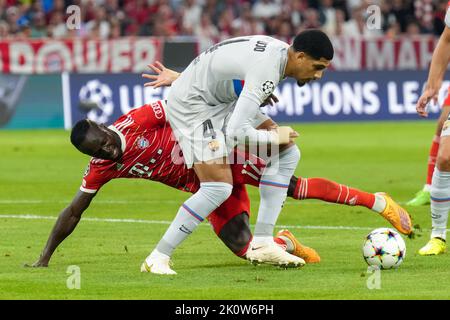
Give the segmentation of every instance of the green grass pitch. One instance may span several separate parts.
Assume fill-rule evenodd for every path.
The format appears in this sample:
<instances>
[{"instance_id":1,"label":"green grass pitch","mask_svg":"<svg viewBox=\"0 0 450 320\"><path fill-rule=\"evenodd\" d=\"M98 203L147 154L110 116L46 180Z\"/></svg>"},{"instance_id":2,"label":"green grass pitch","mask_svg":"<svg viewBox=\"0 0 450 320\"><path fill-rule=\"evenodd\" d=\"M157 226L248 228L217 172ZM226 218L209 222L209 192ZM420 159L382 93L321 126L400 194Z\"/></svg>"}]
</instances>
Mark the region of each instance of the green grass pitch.
<instances>
[{"instance_id":1,"label":"green grass pitch","mask_svg":"<svg viewBox=\"0 0 450 320\"><path fill-rule=\"evenodd\" d=\"M56 217L77 192L88 158L75 150L70 144L67 132L60 130L45 131L0 131L1 158L0 205L0 299L450 299L449 254L436 257L421 257L415 253L428 239L430 226L429 207L408 208L414 219L424 230L421 237L406 240L407 256L398 270L381 271L381 289L368 289L366 282L370 276L361 254L362 239L371 229L390 226L385 220L365 208L334 205L313 200L303 201L288 200L278 221L279 227L286 226L306 244L313 247L321 254L322 263L295 270L283 270L268 266L254 266L236 257L217 239L206 222L176 250L173 259L176 276L158 276L139 273L140 264L157 243L182 202L189 194L144 180L116 180L104 187L95 199L75 231L56 251L48 268L32 269L23 267L24 263L34 263L43 247L54 222L50 217ZM296 173L308 177L324 177L371 192L386 191L403 204L422 187L425 178L428 153L435 126L433 121L326 124L294 125L301 135L297 140L303 154ZM79 266L81 283L80 289L67 289L68 266ZM249 187L253 212L251 223L255 222L259 198L257 189ZM19 219L17 215L35 215L43 219ZM111 219L133 219L133 221L105 221Z\"/></svg>"}]
</instances>

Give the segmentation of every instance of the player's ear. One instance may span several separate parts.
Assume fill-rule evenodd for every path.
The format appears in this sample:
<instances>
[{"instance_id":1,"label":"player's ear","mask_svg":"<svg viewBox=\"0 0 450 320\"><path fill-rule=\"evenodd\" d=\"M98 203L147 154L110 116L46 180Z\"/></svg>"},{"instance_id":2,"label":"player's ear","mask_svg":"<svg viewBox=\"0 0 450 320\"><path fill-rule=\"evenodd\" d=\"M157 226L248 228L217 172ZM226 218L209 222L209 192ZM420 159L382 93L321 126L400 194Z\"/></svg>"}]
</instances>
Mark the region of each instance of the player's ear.
<instances>
[{"instance_id":1,"label":"player's ear","mask_svg":"<svg viewBox=\"0 0 450 320\"><path fill-rule=\"evenodd\" d=\"M307 56L305 52L301 51L300 52L296 52L296 56L297 60L301 61L307 58Z\"/></svg>"}]
</instances>

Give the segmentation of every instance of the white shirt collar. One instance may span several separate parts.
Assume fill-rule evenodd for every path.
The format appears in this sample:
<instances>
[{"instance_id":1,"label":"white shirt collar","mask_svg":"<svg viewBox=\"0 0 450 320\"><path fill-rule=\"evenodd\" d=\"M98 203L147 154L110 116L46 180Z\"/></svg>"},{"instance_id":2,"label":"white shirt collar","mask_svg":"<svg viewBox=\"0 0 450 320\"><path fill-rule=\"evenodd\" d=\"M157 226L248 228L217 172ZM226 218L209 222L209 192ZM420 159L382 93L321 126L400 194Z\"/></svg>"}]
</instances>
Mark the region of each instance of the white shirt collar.
<instances>
[{"instance_id":1,"label":"white shirt collar","mask_svg":"<svg viewBox=\"0 0 450 320\"><path fill-rule=\"evenodd\" d=\"M126 140L124 136L114 125L111 125L107 127L116 133L117 133L120 138L121 142L121 147L122 153L125 152L126 146Z\"/></svg>"}]
</instances>

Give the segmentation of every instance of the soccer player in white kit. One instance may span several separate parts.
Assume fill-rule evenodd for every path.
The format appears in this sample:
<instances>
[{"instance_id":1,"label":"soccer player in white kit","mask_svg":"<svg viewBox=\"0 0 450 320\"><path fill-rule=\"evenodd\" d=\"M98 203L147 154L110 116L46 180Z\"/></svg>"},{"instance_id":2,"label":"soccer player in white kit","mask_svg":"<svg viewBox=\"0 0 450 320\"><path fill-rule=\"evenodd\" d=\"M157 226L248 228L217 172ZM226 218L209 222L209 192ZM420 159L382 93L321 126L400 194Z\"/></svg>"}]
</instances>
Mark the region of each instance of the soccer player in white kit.
<instances>
[{"instance_id":1,"label":"soccer player in white kit","mask_svg":"<svg viewBox=\"0 0 450 320\"><path fill-rule=\"evenodd\" d=\"M292 140L299 135L289 127L279 127L273 130L258 130L254 128L263 121L259 108L271 95L278 83L286 77L293 77L300 86L312 80L320 79L333 58L334 51L330 39L320 30L306 30L296 36L291 46L279 40L265 36L252 36L229 39L213 46L194 59L173 84L168 97L167 116L181 149L188 169L193 166L200 181L200 189L181 205L174 220L156 247L146 259L141 270L162 274L175 274L168 264L169 258L175 249L209 214L223 203L231 194L233 182L228 159L229 152L236 143L255 144L267 144L280 147L278 153L271 155L268 166L263 173L260 184L260 192L261 200L254 232L254 237L246 255L248 260L259 263L266 263L288 267L297 267L305 263L302 259L288 253L275 244L273 240L274 227L285 199L290 179L300 158L300 151Z\"/></svg>"},{"instance_id":2,"label":"soccer player in white kit","mask_svg":"<svg viewBox=\"0 0 450 320\"><path fill-rule=\"evenodd\" d=\"M448 217L448 213L450 209L450 117L444 124L441 134L439 150L436 161L436 166L433 175L430 194L431 205L432 230L429 242L425 246L419 250L419 255L437 255L446 252L447 247L446 242L446 232ZM426 117L428 113L426 108L431 99L437 101L437 96L450 60L450 2L449 0L445 21L446 25L433 54L427 83L424 92L417 102L416 109L419 115Z\"/></svg>"}]
</instances>

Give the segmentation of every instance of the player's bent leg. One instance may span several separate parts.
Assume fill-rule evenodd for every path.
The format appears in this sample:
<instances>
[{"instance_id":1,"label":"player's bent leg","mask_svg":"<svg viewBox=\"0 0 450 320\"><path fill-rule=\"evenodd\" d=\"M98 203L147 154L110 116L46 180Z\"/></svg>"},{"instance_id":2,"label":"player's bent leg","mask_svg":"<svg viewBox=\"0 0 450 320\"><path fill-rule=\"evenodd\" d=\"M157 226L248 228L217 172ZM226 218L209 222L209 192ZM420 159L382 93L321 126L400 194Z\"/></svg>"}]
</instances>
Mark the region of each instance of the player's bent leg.
<instances>
[{"instance_id":1,"label":"player's bent leg","mask_svg":"<svg viewBox=\"0 0 450 320\"><path fill-rule=\"evenodd\" d=\"M433 175L440 143L440 138L443 126L448 117L450 113L450 106L446 106L444 105L437 123L435 134L433 138L429 153L427 164L427 174L426 183L421 190L417 192L414 198L407 202L407 206L421 206L425 205L430 204L430 193Z\"/></svg>"},{"instance_id":2,"label":"player's bent leg","mask_svg":"<svg viewBox=\"0 0 450 320\"><path fill-rule=\"evenodd\" d=\"M240 214L236 215L227 222L219 231L218 236L227 247L237 256L244 259L250 243L252 239L252 234L249 225L249 216L247 212L241 212Z\"/></svg>"},{"instance_id":3,"label":"player's bent leg","mask_svg":"<svg viewBox=\"0 0 450 320\"><path fill-rule=\"evenodd\" d=\"M290 179L294 172L300 158L300 151L296 145L292 145L276 155L272 153L268 165L265 169L261 177L259 186L261 198L256 225L255 226L254 236L249 249L246 255L247 259L253 263L264 263L289 267L299 267L305 264L304 260L285 251L275 244L273 240L273 235L274 227L286 197Z\"/></svg>"},{"instance_id":4,"label":"player's bent leg","mask_svg":"<svg viewBox=\"0 0 450 320\"><path fill-rule=\"evenodd\" d=\"M175 218L162 238L159 242L155 250L147 257L140 270L154 273L171 274L166 272L170 267L169 262L174 249L180 245L197 227L209 214L217 208L231 195L233 187L231 183L232 181L231 171L228 164L217 164L203 163L195 166L196 171L201 181L199 190L182 204ZM162 273L155 271L156 265L164 265ZM146 263L148 268L144 267Z\"/></svg>"},{"instance_id":5,"label":"player's bent leg","mask_svg":"<svg viewBox=\"0 0 450 320\"><path fill-rule=\"evenodd\" d=\"M443 253L446 251L446 232L448 217L448 213L450 209L450 129L444 124L441 138L441 142L437 158L436 167L433 174L431 193L431 210L432 228L430 240L424 247L419 250L419 255L435 255Z\"/></svg>"},{"instance_id":6,"label":"player's bent leg","mask_svg":"<svg viewBox=\"0 0 450 320\"><path fill-rule=\"evenodd\" d=\"M317 199L332 203L338 203L353 206L363 206L378 213L386 219L401 233L408 234L412 233L412 225L410 217L406 210L401 207L389 196L383 193L378 193L372 194L344 185L335 182L324 178L314 178L292 177L289 185L288 196L298 200L307 199Z\"/></svg>"}]
</instances>

